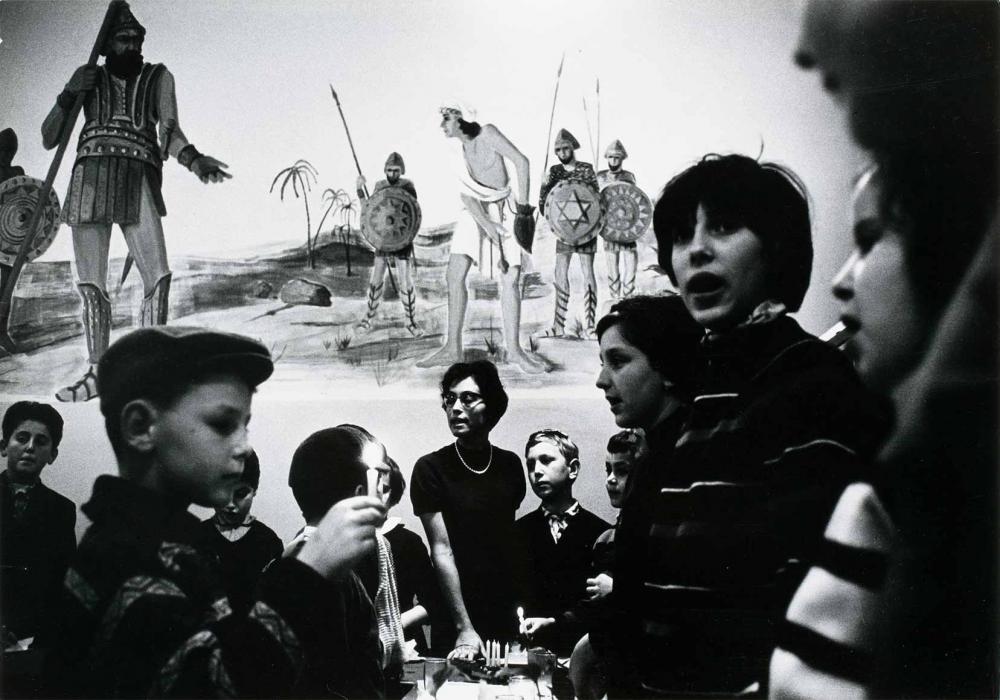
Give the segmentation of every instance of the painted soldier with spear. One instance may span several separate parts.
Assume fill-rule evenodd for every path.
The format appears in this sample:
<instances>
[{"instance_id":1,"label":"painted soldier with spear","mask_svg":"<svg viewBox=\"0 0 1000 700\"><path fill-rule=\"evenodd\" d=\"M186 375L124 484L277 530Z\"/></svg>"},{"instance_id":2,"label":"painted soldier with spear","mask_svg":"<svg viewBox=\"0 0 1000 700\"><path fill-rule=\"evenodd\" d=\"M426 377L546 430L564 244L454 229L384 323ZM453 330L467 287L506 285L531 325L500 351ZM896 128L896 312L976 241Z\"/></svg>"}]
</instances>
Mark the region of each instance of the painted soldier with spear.
<instances>
[{"instance_id":1,"label":"painted soldier with spear","mask_svg":"<svg viewBox=\"0 0 1000 700\"><path fill-rule=\"evenodd\" d=\"M69 138L81 101L85 116L63 214L72 231L79 290L83 303L83 321L90 364L80 380L56 392L60 401L85 401L97 396L96 365L108 345L111 325L111 304L106 285L111 224L119 224L142 279L143 295L140 317L142 326L166 324L171 273L168 265L161 218L167 214L161 191L163 161L172 156L206 183L219 182L230 177L225 164L198 151L186 138L179 125L173 76L164 65L145 63L141 51L146 31L123 0L114 0L109 8L99 53L106 58L102 66L89 63L76 70L42 125L43 145L49 150Z\"/></svg>"},{"instance_id":2,"label":"painted soldier with spear","mask_svg":"<svg viewBox=\"0 0 1000 700\"><path fill-rule=\"evenodd\" d=\"M585 328L588 333L593 334L595 328L597 303L597 287L594 269L594 257L596 250L596 229L591 237L583 236L580 240L568 241L560 237L556 243L556 258L554 274L555 306L552 326L547 335L559 337L563 335L570 295L569 280L569 269L571 258L574 253L578 255L581 272L585 283L584 301L585 305ZM553 145L553 151L560 162L550 168L540 190L539 209L550 221L567 220L561 211L556 211L555 203L549 201L549 194L559 182L579 183L593 192L595 202L599 190L597 178L592 164L576 160L576 152L580 147L578 140L567 129L559 129ZM570 225L574 232L579 226ZM571 224L577 222L571 217Z\"/></svg>"},{"instance_id":3,"label":"painted soldier with spear","mask_svg":"<svg viewBox=\"0 0 1000 700\"><path fill-rule=\"evenodd\" d=\"M614 241L604 238L603 245L606 257L610 296L614 301L635 295L635 283L638 255L636 241L624 242ZM602 189L615 182L624 182L635 185L636 181L634 174L623 168L623 162L628 156L626 149L620 140L616 139L609 144L604 155L608 166L597 173L598 186Z\"/></svg>"},{"instance_id":4,"label":"painted soldier with spear","mask_svg":"<svg viewBox=\"0 0 1000 700\"><path fill-rule=\"evenodd\" d=\"M354 326L357 331L368 331L375 317L383 295L386 271L391 276L391 265L396 264L399 274L399 287L397 291L406 315L406 330L414 337L422 336L423 332L416 322L415 317L416 298L410 262L413 257L413 245L412 240L402 247L390 249L380 245L375 245L375 256L367 292L367 310L365 316ZM401 176L405 173L405 164L401 155L396 152L391 152L384 165L385 179L377 181L372 191L373 196L380 192L389 188L399 188L416 200L417 192L412 181ZM357 193L359 200L366 203L369 199L365 176L359 174L357 180Z\"/></svg>"}]
</instances>

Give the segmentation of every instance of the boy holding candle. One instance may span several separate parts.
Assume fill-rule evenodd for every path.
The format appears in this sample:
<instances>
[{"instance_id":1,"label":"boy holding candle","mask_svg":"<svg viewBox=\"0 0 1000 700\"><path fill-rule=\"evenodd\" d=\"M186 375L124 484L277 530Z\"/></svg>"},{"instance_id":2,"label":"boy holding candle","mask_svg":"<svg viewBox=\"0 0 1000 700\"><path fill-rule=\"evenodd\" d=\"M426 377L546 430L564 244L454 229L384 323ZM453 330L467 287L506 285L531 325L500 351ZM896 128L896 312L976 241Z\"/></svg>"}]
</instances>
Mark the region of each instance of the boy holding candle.
<instances>
[{"instance_id":1,"label":"boy holding candle","mask_svg":"<svg viewBox=\"0 0 1000 700\"><path fill-rule=\"evenodd\" d=\"M572 611L575 605L587 595L587 581L591 573L594 543L611 525L585 509L573 498L572 488L580 470L579 449L566 434L557 430L547 429L538 431L529 436L526 446L526 463L531 487L542 502L540 507L517 521L518 535L528 559L528 571L533 572L529 588L531 595L528 608L530 616L525 619L521 631L535 642L547 647L561 656L568 656L586 629Z\"/></svg>"},{"instance_id":2,"label":"boy holding candle","mask_svg":"<svg viewBox=\"0 0 1000 700\"><path fill-rule=\"evenodd\" d=\"M68 570L53 616L52 645L43 676L50 685L42 695L63 697L228 696L280 697L293 695L303 668L313 659L339 659L336 640L314 621L339 619L332 593L357 560L374 547L374 529L385 517L380 501L362 496L343 501L319 515L314 536L292 556L280 561L263 575L250 612L233 611L213 562L197 548L199 522L187 509L193 503L210 508L224 505L243 476L244 462L250 452L247 429L253 392L274 370L270 354L259 342L238 335L177 326L156 326L135 331L118 340L101 356L98 384L102 412L120 476L99 475L90 500L81 508L91 523Z\"/></svg>"}]
</instances>

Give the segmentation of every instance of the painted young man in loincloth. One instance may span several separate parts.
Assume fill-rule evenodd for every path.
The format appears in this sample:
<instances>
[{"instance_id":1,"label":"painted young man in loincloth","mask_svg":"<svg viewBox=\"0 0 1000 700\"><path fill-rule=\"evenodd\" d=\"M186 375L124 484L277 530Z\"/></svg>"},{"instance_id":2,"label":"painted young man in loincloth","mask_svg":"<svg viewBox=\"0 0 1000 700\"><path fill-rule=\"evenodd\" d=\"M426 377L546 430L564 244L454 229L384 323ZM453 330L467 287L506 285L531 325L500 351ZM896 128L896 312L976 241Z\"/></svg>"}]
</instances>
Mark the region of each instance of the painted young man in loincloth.
<instances>
[{"instance_id":1,"label":"painted young man in loincloth","mask_svg":"<svg viewBox=\"0 0 1000 700\"><path fill-rule=\"evenodd\" d=\"M480 264L483 236L499 255L501 303L507 360L528 373L540 373L547 369L540 359L522 349L519 338L521 302L519 285L523 254L514 238L531 241L534 226L533 207L529 205L529 161L494 125L477 123L468 109L456 104L447 104L441 108L441 127L446 137L458 139L462 147L462 162L458 171L462 206L452 239L447 274L449 299L446 337L443 348L416 364L421 367L446 366L463 360L462 334L468 298L466 279L471 265ZM503 210L512 195L505 158L514 166L517 180L517 192L513 198L516 209L512 228Z\"/></svg>"}]
</instances>

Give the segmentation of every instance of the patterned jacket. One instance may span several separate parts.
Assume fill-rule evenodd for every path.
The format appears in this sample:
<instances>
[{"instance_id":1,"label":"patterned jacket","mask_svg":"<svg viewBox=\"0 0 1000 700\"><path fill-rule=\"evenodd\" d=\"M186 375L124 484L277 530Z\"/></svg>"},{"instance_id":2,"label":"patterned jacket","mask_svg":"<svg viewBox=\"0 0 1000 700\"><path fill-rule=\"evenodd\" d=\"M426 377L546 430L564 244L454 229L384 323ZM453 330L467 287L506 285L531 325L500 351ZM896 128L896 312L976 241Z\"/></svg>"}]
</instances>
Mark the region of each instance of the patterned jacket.
<instances>
[{"instance_id":1,"label":"patterned jacket","mask_svg":"<svg viewBox=\"0 0 1000 700\"><path fill-rule=\"evenodd\" d=\"M44 674L52 695L68 697L186 697L231 696L280 697L295 694L304 668L318 659L330 664L348 665L336 626L316 625L316 619L337 620L342 617L336 586L296 560L284 559L271 566L261 580L256 601L248 615L233 614L212 560L196 550L199 522L192 514L168 508L158 496L122 479L106 475L97 478L91 500L81 508L92 522L67 573L48 642L52 648Z\"/></svg>"}]
</instances>

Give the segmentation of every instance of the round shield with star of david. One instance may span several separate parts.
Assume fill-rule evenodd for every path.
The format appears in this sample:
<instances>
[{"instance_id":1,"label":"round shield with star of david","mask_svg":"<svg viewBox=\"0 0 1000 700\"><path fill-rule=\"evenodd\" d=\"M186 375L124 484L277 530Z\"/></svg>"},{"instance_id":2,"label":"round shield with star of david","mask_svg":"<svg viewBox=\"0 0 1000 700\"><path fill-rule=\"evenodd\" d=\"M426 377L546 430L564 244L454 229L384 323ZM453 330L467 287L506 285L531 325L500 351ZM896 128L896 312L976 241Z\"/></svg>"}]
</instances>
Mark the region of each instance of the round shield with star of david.
<instances>
[{"instance_id":1,"label":"round shield with star of david","mask_svg":"<svg viewBox=\"0 0 1000 700\"><path fill-rule=\"evenodd\" d=\"M377 250L385 252L395 252L404 248L412 242L420 228L421 220L421 209L416 199L402 187L390 186L376 191L363 203L361 211L361 231L368 243Z\"/></svg>"},{"instance_id":2,"label":"round shield with star of david","mask_svg":"<svg viewBox=\"0 0 1000 700\"><path fill-rule=\"evenodd\" d=\"M637 241L644 235L651 225L653 208L650 198L635 185L624 181L609 184L602 189L600 197L605 215L601 235L606 240L617 243L629 243Z\"/></svg>"},{"instance_id":3,"label":"round shield with star of david","mask_svg":"<svg viewBox=\"0 0 1000 700\"><path fill-rule=\"evenodd\" d=\"M16 176L0 182L0 263L12 265L27 235L34 208L44 184L41 180L28 176ZM50 189L47 201L43 204L42 211L28 250L26 261L30 262L46 251L53 241L58 230L60 221L60 203L55 191Z\"/></svg>"},{"instance_id":4,"label":"round shield with star of david","mask_svg":"<svg viewBox=\"0 0 1000 700\"><path fill-rule=\"evenodd\" d=\"M579 245L587 242L594 238L600 230L602 222L602 208L599 193L583 183L564 180L556 184L546 197L546 218L557 237L565 243L571 245Z\"/></svg>"}]
</instances>

